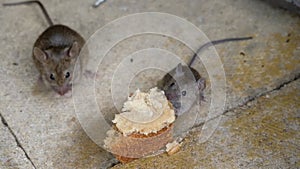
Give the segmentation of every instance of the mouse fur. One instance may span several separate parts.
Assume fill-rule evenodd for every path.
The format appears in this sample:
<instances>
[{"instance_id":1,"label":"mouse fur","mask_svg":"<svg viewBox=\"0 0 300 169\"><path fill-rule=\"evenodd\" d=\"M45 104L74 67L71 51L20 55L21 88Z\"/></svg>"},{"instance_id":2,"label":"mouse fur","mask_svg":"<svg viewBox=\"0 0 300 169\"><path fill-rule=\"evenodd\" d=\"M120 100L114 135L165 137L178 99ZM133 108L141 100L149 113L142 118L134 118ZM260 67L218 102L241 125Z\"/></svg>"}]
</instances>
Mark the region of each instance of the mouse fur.
<instances>
[{"instance_id":1,"label":"mouse fur","mask_svg":"<svg viewBox=\"0 0 300 169\"><path fill-rule=\"evenodd\" d=\"M84 38L78 33L72 29L64 25L54 25L48 13L43 5L40 1L20 1L22 2L10 3L5 3L2 5L7 6L22 5L37 4L41 9L47 21L50 26L40 35L36 41L33 46L32 55L33 60L38 71L40 75L40 79L44 82L45 85L51 88L60 95L64 95L66 93L71 90L72 84L72 80L74 80L74 67L77 60L79 61L80 69L82 72L82 67L87 61L87 56L85 52L78 60L78 58L82 48L85 43Z\"/></svg>"}]
</instances>

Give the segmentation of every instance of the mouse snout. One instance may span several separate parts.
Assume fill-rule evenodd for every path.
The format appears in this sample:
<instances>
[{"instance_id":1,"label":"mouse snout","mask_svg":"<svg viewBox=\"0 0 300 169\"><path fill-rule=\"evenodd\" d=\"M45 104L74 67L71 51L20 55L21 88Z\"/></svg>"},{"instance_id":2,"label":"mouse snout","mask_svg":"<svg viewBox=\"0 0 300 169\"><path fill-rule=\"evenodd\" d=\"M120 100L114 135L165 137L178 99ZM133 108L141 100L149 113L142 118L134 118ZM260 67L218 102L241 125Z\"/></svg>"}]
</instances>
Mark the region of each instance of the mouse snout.
<instances>
[{"instance_id":1,"label":"mouse snout","mask_svg":"<svg viewBox=\"0 0 300 169\"><path fill-rule=\"evenodd\" d=\"M64 95L66 93L67 93L68 90L63 89L59 89L57 92L59 93L57 94Z\"/></svg>"},{"instance_id":2,"label":"mouse snout","mask_svg":"<svg viewBox=\"0 0 300 169\"><path fill-rule=\"evenodd\" d=\"M62 86L54 88L56 92L62 96L68 92L71 88L70 89L70 85L65 85L63 86Z\"/></svg>"}]
</instances>

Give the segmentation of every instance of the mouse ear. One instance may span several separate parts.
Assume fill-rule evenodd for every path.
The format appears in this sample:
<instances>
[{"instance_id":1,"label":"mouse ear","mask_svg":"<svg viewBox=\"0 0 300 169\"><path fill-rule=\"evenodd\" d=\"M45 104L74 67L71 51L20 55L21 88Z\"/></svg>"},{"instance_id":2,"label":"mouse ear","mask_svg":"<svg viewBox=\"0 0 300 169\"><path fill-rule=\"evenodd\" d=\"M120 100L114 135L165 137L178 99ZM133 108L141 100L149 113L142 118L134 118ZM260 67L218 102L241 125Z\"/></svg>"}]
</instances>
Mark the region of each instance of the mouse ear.
<instances>
[{"instance_id":1,"label":"mouse ear","mask_svg":"<svg viewBox=\"0 0 300 169\"><path fill-rule=\"evenodd\" d=\"M197 86L199 90L200 91L204 90L206 87L206 79L202 77L203 78L198 79L197 82Z\"/></svg>"},{"instance_id":2,"label":"mouse ear","mask_svg":"<svg viewBox=\"0 0 300 169\"><path fill-rule=\"evenodd\" d=\"M69 56L72 57L76 57L79 53L79 47L78 42L75 41L72 45L69 51Z\"/></svg>"},{"instance_id":3,"label":"mouse ear","mask_svg":"<svg viewBox=\"0 0 300 169\"><path fill-rule=\"evenodd\" d=\"M40 48L36 47L34 47L33 51L33 55L41 62L45 62L48 58L46 53L41 50Z\"/></svg>"}]
</instances>

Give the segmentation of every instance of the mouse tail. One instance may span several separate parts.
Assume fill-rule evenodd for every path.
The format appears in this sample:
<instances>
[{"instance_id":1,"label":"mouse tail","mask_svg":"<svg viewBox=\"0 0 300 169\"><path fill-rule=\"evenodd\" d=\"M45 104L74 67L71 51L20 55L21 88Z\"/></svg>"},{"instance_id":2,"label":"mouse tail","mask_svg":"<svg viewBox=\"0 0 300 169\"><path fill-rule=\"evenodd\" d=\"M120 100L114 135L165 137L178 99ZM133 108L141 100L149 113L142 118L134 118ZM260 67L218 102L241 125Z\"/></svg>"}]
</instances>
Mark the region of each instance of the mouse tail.
<instances>
[{"instance_id":1,"label":"mouse tail","mask_svg":"<svg viewBox=\"0 0 300 169\"><path fill-rule=\"evenodd\" d=\"M46 18L49 25L52 26L54 25L47 11L44 6L41 2L36 0L37 1L24 1L12 3L3 3L3 6L11 6L20 5L24 5L35 4L33 3L38 4Z\"/></svg>"},{"instance_id":2,"label":"mouse tail","mask_svg":"<svg viewBox=\"0 0 300 169\"><path fill-rule=\"evenodd\" d=\"M193 56L188 65L190 67L196 58L199 53L204 49L209 47L215 45L227 42L238 41L249 40L254 38L250 37L240 37L238 38L229 38L217 40L208 42L201 46L200 47Z\"/></svg>"}]
</instances>

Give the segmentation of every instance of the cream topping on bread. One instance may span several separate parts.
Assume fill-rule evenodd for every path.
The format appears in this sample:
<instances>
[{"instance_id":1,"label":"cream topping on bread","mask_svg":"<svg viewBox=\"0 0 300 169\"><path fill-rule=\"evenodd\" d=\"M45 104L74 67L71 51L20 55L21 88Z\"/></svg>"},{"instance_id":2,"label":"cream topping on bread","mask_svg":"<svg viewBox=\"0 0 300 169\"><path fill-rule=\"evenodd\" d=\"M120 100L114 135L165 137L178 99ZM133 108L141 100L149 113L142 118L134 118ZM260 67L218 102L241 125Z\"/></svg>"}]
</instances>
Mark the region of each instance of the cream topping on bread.
<instances>
[{"instance_id":1,"label":"cream topping on bread","mask_svg":"<svg viewBox=\"0 0 300 169\"><path fill-rule=\"evenodd\" d=\"M171 105L164 94L165 92L158 90L155 86L155 88L150 89L150 91L146 93L139 90L135 91L135 93L127 99L129 100L124 103L122 110L122 113L115 115L115 119L112 122L116 124L116 126L120 132L124 135L129 135L135 133L143 134L147 135L151 133L157 133L157 132L175 121L175 114L173 109Z\"/></svg>"}]
</instances>

